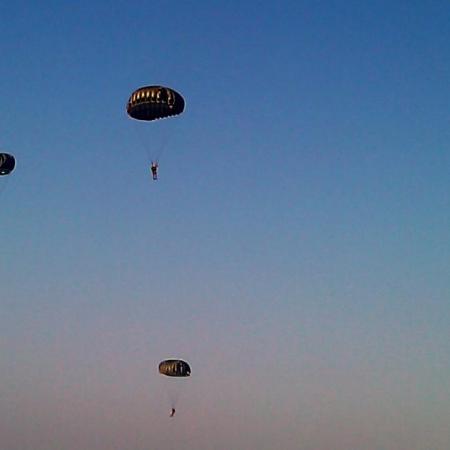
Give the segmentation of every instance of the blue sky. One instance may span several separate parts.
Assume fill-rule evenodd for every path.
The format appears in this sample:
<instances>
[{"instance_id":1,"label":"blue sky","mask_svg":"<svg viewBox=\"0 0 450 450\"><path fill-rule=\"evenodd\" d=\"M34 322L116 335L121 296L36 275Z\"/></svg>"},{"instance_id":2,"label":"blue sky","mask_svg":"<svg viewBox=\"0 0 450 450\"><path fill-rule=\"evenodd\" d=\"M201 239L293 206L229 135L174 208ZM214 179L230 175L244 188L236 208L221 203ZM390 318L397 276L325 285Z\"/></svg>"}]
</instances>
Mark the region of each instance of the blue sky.
<instances>
[{"instance_id":1,"label":"blue sky","mask_svg":"<svg viewBox=\"0 0 450 450\"><path fill-rule=\"evenodd\" d=\"M447 2L277 2L197 2L82 2L78 4L11 2L1 4L0 149L16 155L17 167L8 180L0 179L0 271L2 282L0 297L0 433L2 450L152 449L157 447L195 449L376 450L441 450L449 448L450 392L450 314L450 150L449 145L450 13ZM186 112L180 117L146 126L127 119L124 106L132 90L152 83L171 86L186 97ZM159 360L175 356L189 360L194 373L181 389L175 420L169 420L168 385L156 372ZM151 156L163 146L158 183L152 183L148 168Z\"/></svg>"}]
</instances>

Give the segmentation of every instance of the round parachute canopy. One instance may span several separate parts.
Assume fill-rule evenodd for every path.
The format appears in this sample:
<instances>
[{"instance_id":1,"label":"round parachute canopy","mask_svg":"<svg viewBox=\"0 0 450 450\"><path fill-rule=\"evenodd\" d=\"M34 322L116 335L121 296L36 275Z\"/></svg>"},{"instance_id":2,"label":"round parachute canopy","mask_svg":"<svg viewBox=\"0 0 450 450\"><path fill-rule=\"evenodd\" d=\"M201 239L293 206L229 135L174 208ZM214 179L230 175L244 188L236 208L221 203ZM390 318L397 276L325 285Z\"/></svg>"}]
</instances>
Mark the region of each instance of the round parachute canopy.
<instances>
[{"instance_id":1,"label":"round parachute canopy","mask_svg":"<svg viewBox=\"0 0 450 450\"><path fill-rule=\"evenodd\" d=\"M15 160L14 156L11 155L6 153L0 153L0 176L7 175L11 173L14 169L15 167Z\"/></svg>"},{"instance_id":2,"label":"round parachute canopy","mask_svg":"<svg viewBox=\"0 0 450 450\"><path fill-rule=\"evenodd\" d=\"M184 98L177 92L170 88L162 86L146 86L138 89L133 92L130 97L127 104L127 112L130 117L137 120L147 121L151 121L178 115L183 112L185 105Z\"/></svg>"},{"instance_id":3,"label":"round parachute canopy","mask_svg":"<svg viewBox=\"0 0 450 450\"><path fill-rule=\"evenodd\" d=\"M187 362L180 360L172 359L167 360L163 361L159 364L159 373L171 377L186 377L190 376L191 372L191 368Z\"/></svg>"}]
</instances>

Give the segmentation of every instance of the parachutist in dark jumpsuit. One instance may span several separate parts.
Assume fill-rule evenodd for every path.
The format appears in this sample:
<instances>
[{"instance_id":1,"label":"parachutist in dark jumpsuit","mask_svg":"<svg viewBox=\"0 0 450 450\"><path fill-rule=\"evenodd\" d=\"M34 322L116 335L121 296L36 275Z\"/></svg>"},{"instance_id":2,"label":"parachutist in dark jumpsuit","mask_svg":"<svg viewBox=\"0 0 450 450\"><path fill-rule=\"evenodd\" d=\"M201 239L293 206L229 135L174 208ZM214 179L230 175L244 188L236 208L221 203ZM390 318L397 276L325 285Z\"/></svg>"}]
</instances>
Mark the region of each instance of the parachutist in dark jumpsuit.
<instances>
[{"instance_id":1,"label":"parachutist in dark jumpsuit","mask_svg":"<svg viewBox=\"0 0 450 450\"><path fill-rule=\"evenodd\" d=\"M157 180L158 178L158 164L156 162L152 162L151 167L152 177L153 175L153 180Z\"/></svg>"},{"instance_id":2,"label":"parachutist in dark jumpsuit","mask_svg":"<svg viewBox=\"0 0 450 450\"><path fill-rule=\"evenodd\" d=\"M175 413L175 409L173 408L172 407L170 414L171 419L173 416L174 418Z\"/></svg>"}]
</instances>

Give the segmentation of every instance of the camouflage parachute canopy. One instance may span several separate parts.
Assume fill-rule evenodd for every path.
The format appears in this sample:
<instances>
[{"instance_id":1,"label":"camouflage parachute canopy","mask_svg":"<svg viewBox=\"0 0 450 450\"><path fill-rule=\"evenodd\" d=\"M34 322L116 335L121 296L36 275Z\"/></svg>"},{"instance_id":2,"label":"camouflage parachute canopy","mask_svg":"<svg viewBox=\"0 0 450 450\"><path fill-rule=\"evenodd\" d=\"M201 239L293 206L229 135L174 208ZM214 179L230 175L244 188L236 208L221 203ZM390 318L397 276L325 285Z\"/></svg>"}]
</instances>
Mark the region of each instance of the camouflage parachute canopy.
<instances>
[{"instance_id":1,"label":"camouflage parachute canopy","mask_svg":"<svg viewBox=\"0 0 450 450\"><path fill-rule=\"evenodd\" d=\"M191 373L191 369L188 363L184 361L175 359L169 359L162 361L159 365L159 372L160 374L172 377L188 377Z\"/></svg>"},{"instance_id":2,"label":"camouflage parachute canopy","mask_svg":"<svg viewBox=\"0 0 450 450\"><path fill-rule=\"evenodd\" d=\"M146 86L138 89L133 92L130 97L127 104L127 112L130 117L137 120L148 121L179 115L183 112L185 104L183 97L177 92L170 88L162 86Z\"/></svg>"},{"instance_id":3,"label":"camouflage parachute canopy","mask_svg":"<svg viewBox=\"0 0 450 450\"><path fill-rule=\"evenodd\" d=\"M15 167L15 160L14 156L11 155L6 153L0 153L0 176L7 175L11 173L14 169Z\"/></svg>"}]
</instances>

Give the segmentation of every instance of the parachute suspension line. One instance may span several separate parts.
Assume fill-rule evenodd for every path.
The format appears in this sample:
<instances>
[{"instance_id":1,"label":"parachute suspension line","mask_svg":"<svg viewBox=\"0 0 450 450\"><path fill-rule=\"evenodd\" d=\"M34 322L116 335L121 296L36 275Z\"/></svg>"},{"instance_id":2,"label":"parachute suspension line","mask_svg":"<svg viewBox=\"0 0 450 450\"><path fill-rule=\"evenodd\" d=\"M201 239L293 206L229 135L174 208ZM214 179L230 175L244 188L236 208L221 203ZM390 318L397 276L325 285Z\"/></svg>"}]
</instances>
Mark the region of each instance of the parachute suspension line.
<instances>
[{"instance_id":1,"label":"parachute suspension line","mask_svg":"<svg viewBox=\"0 0 450 450\"><path fill-rule=\"evenodd\" d=\"M167 132L163 137L163 140L159 148L158 152L156 152L155 157L155 162L158 163L164 152L167 147L169 140L169 136Z\"/></svg>"},{"instance_id":2,"label":"parachute suspension line","mask_svg":"<svg viewBox=\"0 0 450 450\"><path fill-rule=\"evenodd\" d=\"M160 160L169 146L177 126L176 120L177 118L174 120L161 119L157 125L150 123L140 123L137 121L133 121L132 127L133 133L141 148L144 152L144 156L146 159L146 163L148 166L152 162L159 164Z\"/></svg>"},{"instance_id":3,"label":"parachute suspension line","mask_svg":"<svg viewBox=\"0 0 450 450\"><path fill-rule=\"evenodd\" d=\"M9 182L9 178L11 177L1 177L0 180L0 197L6 189L7 186ZM5 178L7 179L4 179Z\"/></svg>"},{"instance_id":4,"label":"parachute suspension line","mask_svg":"<svg viewBox=\"0 0 450 450\"><path fill-rule=\"evenodd\" d=\"M167 122L161 123L163 129L161 131L161 138L159 148L155 153L155 162L159 162L166 150L168 148L172 138L172 135L176 134L177 126L178 128L179 118L176 117L172 120Z\"/></svg>"}]
</instances>

